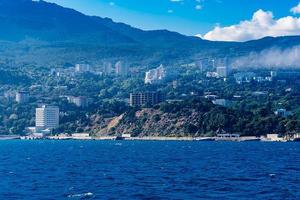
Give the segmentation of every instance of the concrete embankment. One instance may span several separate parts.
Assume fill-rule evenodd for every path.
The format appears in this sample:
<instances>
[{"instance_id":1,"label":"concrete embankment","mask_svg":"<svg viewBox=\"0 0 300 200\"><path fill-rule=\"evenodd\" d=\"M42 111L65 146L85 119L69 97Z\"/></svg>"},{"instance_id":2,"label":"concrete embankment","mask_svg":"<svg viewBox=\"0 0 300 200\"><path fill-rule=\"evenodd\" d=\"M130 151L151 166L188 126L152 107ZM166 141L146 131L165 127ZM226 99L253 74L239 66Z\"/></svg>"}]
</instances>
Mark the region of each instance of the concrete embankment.
<instances>
[{"instance_id":1,"label":"concrete embankment","mask_svg":"<svg viewBox=\"0 0 300 200\"><path fill-rule=\"evenodd\" d=\"M10 140L14 139L33 140L88 140L115 140L136 141L207 141L228 142L259 142L257 141L266 142L285 142L289 140L283 140L285 139L277 140L272 140L268 138L264 137L259 138L257 137L231 137L227 138L223 137L165 137L157 136L135 137L128 137L106 136L91 136L88 134L75 134L73 135L64 135L50 136L42 137L26 136L22 137L18 136L0 136L0 140Z\"/></svg>"},{"instance_id":2,"label":"concrete embankment","mask_svg":"<svg viewBox=\"0 0 300 200\"><path fill-rule=\"evenodd\" d=\"M0 140L11 140L20 139L20 136L14 135L2 135L1 137L0 135Z\"/></svg>"}]
</instances>

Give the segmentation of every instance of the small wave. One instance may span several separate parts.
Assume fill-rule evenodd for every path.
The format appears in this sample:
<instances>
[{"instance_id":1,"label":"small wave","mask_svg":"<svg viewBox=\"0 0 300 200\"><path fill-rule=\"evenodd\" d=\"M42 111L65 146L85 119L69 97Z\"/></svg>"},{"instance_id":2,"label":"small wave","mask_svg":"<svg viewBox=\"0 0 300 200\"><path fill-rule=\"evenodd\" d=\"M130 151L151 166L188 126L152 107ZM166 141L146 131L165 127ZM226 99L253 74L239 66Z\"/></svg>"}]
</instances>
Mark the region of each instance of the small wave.
<instances>
[{"instance_id":1,"label":"small wave","mask_svg":"<svg viewBox=\"0 0 300 200\"><path fill-rule=\"evenodd\" d=\"M270 177L275 177L277 175L275 174L269 174Z\"/></svg>"},{"instance_id":2,"label":"small wave","mask_svg":"<svg viewBox=\"0 0 300 200\"><path fill-rule=\"evenodd\" d=\"M68 198L91 198L95 195L93 193L89 192L85 193L79 194L74 194L68 195Z\"/></svg>"}]
</instances>

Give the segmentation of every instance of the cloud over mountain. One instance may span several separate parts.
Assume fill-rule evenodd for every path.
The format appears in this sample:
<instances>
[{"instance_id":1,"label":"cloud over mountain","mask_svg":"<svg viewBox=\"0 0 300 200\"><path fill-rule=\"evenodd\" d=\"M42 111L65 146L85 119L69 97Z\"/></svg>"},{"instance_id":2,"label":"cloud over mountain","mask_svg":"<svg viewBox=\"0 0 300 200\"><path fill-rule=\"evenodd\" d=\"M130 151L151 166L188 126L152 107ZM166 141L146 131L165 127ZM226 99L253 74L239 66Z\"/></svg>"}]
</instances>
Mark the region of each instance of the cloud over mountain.
<instances>
[{"instance_id":1,"label":"cloud over mountain","mask_svg":"<svg viewBox=\"0 0 300 200\"><path fill-rule=\"evenodd\" d=\"M300 2L298 5L292 8L291 9L290 11L294 14L299 14L300 12Z\"/></svg>"},{"instance_id":2,"label":"cloud over mountain","mask_svg":"<svg viewBox=\"0 0 300 200\"><path fill-rule=\"evenodd\" d=\"M204 39L215 41L245 41L259 39L268 36L283 36L300 35L300 18L296 17L288 16L277 19L275 19L273 13L269 11L265 11L260 9L254 13L251 20L242 21L238 24L225 27L216 26L214 29L203 36Z\"/></svg>"}]
</instances>

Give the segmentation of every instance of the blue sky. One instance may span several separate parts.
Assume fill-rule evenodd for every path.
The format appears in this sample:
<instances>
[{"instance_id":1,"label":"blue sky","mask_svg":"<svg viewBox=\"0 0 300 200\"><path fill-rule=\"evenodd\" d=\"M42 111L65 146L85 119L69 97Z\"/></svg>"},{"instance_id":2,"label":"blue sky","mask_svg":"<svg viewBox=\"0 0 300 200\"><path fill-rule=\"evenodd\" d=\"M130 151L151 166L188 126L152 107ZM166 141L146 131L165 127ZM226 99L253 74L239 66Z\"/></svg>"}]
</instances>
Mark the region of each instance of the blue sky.
<instances>
[{"instance_id":1,"label":"blue sky","mask_svg":"<svg viewBox=\"0 0 300 200\"><path fill-rule=\"evenodd\" d=\"M263 12L272 11L274 20L275 20L290 16L297 19L300 12L291 13L291 8L297 6L300 0L46 0L50 2L54 2L63 6L73 8L86 14L112 18L114 21L127 23L133 26L147 30L152 29L166 29L179 32L188 35L194 35L199 34L204 35L208 32L213 30L215 26L226 27L232 25L238 25L242 21L249 20L250 22L254 14L254 13L261 9ZM243 36L242 38L247 38Z\"/></svg>"}]
</instances>

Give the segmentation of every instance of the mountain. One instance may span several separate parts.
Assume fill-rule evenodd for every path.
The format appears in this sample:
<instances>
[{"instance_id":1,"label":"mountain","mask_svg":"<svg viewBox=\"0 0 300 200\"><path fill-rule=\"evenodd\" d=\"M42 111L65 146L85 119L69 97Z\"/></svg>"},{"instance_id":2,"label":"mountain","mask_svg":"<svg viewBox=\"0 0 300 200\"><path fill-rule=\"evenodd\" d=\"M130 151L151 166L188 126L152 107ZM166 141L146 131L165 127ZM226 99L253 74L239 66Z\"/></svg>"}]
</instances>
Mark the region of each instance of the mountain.
<instances>
[{"instance_id":1,"label":"mountain","mask_svg":"<svg viewBox=\"0 0 300 200\"><path fill-rule=\"evenodd\" d=\"M214 42L203 40L199 38L182 35L178 33L165 30L145 31L138 29L122 23L115 23L111 19L85 15L72 9L64 8L55 4L42 1L20 0L0 0L0 50L1 54L0 59L15 59L19 62L26 62L38 64L55 64L67 62L76 62L84 60L95 62L105 58L117 59L124 58L131 60L141 60L146 63L166 62L167 63L174 60L186 60L205 57L246 54L247 52L260 50L274 46L286 47L300 44L300 37L265 38L265 39L243 43L231 42Z\"/></svg>"},{"instance_id":2,"label":"mountain","mask_svg":"<svg viewBox=\"0 0 300 200\"><path fill-rule=\"evenodd\" d=\"M91 17L88 17L80 13L70 9L65 9L53 4L47 3L43 1L36 2L28 0L0 0L0 23L1 29L0 38L4 40L15 41L19 41L27 39L32 39L48 41L67 41L69 40L73 42L78 41L85 43L94 41L94 38L97 42L101 39L103 43L113 42L114 43L128 43L133 42L132 39L125 36L104 26L101 21L98 21Z\"/></svg>"},{"instance_id":3,"label":"mountain","mask_svg":"<svg viewBox=\"0 0 300 200\"><path fill-rule=\"evenodd\" d=\"M0 0L0 28L1 26L0 40L19 41L26 39L35 39L49 41L69 41L81 43L95 43L103 45L137 44L151 44L151 46L163 42L167 44L173 43L199 41L201 39L188 37L167 31L143 31L121 23L115 23L110 19L97 17L87 16L72 9L64 8L52 3L48 3L44 1L18 0Z\"/></svg>"}]
</instances>

